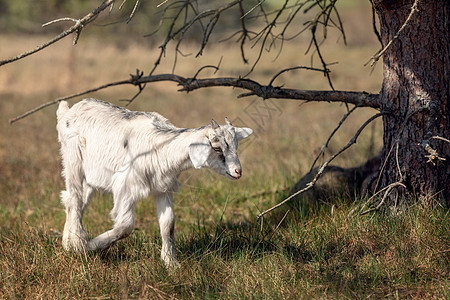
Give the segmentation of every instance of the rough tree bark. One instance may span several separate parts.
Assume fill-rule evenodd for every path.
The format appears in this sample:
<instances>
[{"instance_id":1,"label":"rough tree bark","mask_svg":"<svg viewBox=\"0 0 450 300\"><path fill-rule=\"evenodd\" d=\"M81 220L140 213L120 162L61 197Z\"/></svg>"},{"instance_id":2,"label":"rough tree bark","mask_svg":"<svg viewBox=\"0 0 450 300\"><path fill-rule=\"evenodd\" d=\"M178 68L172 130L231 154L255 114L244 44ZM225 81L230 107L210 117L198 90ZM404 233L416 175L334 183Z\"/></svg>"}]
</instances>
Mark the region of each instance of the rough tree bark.
<instances>
[{"instance_id":1,"label":"rough tree bark","mask_svg":"<svg viewBox=\"0 0 450 300\"><path fill-rule=\"evenodd\" d=\"M379 100L381 111L386 111L390 113L383 116L384 132L383 160L385 164L382 168L378 188L397 182L403 182L407 188L397 187L387 200L387 204L392 206L402 199L427 199L439 193L443 196L448 206L449 200L450 170L449 166L450 154L449 132L450 66L450 0L419 1L416 10L397 38L395 36L412 12L413 0L383 0L374 2L380 24L380 29L383 45L387 45L390 40L396 39L383 54L384 78Z\"/></svg>"}]
</instances>

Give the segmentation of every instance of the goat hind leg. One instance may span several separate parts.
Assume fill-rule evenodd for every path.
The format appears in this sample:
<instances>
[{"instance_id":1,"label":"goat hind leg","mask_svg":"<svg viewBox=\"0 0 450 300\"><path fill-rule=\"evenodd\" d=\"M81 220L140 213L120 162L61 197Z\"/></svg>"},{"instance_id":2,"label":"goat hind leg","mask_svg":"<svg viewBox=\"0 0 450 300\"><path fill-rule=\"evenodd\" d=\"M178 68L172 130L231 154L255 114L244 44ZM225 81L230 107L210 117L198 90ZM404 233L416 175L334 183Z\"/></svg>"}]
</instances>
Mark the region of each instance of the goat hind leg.
<instances>
[{"instance_id":1,"label":"goat hind leg","mask_svg":"<svg viewBox=\"0 0 450 300\"><path fill-rule=\"evenodd\" d=\"M79 252L85 252L87 249L87 243L88 237L82 226L82 217L86 206L84 203L88 202L92 193L92 189L86 189L85 175L82 166L82 149L79 143L81 139L74 137L66 140L61 145L61 150L63 161L63 169L62 173L65 179L66 190L61 192L61 203L65 206L66 220L63 233L62 244L65 249L73 249Z\"/></svg>"},{"instance_id":2,"label":"goat hind leg","mask_svg":"<svg viewBox=\"0 0 450 300\"><path fill-rule=\"evenodd\" d=\"M82 196L81 193L76 193L73 189L69 189L69 190L61 192L61 196L62 202L65 207L66 217L66 221L64 227L62 242L63 246L66 250L72 249L78 252L85 252L87 249L87 242L88 238L86 233L82 226L83 208L83 201L81 200Z\"/></svg>"},{"instance_id":3,"label":"goat hind leg","mask_svg":"<svg viewBox=\"0 0 450 300\"><path fill-rule=\"evenodd\" d=\"M122 201L115 201L115 205L113 209L113 217L114 225L113 229L105 232L90 240L88 244L89 250L103 250L108 248L113 243L130 235L134 227L135 215L135 201L125 201L123 198Z\"/></svg>"}]
</instances>

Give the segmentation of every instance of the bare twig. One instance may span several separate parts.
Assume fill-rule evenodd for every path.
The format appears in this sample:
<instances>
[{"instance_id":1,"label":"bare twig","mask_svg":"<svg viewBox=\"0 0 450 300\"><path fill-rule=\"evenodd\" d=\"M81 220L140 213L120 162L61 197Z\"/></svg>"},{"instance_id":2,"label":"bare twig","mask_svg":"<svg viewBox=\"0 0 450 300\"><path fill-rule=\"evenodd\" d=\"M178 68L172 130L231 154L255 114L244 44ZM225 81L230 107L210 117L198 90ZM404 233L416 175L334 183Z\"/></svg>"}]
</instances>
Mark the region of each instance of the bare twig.
<instances>
[{"instance_id":1,"label":"bare twig","mask_svg":"<svg viewBox=\"0 0 450 300\"><path fill-rule=\"evenodd\" d=\"M268 86L272 86L273 83L277 77L286 72L295 70L302 69L316 71L326 73L330 71L327 69L321 69L309 67L303 66L297 66L295 67L287 68L280 71L275 75L272 78L268 85Z\"/></svg>"},{"instance_id":2,"label":"bare twig","mask_svg":"<svg viewBox=\"0 0 450 300\"><path fill-rule=\"evenodd\" d=\"M325 150L328 146L329 143L334 135L339 129L351 113L355 111L358 106L354 106L353 108L344 115L337 126L332 132L325 143L321 146L319 154L316 157L310 169L310 173L312 171L316 163L320 157L324 155L325 151Z\"/></svg>"},{"instance_id":3,"label":"bare twig","mask_svg":"<svg viewBox=\"0 0 450 300\"><path fill-rule=\"evenodd\" d=\"M392 144L386 156L386 157L381 166L381 168L378 174L374 189L376 191L380 183L380 181L382 177L383 172L385 168L389 158L393 150L394 144Z\"/></svg>"},{"instance_id":4,"label":"bare twig","mask_svg":"<svg viewBox=\"0 0 450 300\"><path fill-rule=\"evenodd\" d=\"M68 17L63 17L65 18L61 18L47 22L47 23L42 24L42 27L44 27L54 24L58 22L66 21L70 21L76 23L80 21L77 19L72 18Z\"/></svg>"},{"instance_id":5,"label":"bare twig","mask_svg":"<svg viewBox=\"0 0 450 300\"><path fill-rule=\"evenodd\" d=\"M282 8L277 11L276 15L272 21L262 30L260 32L257 36L263 37L262 40L261 44L257 57L250 70L244 77L246 77L250 74L252 73L262 57L263 52L265 48L268 38L273 34L272 31L275 27L284 10L285 10L287 6L289 1L285 0L283 4ZM262 8L262 5L258 5L258 6ZM256 42L258 42L259 38L258 38ZM255 42L254 47L256 44Z\"/></svg>"},{"instance_id":6,"label":"bare twig","mask_svg":"<svg viewBox=\"0 0 450 300\"><path fill-rule=\"evenodd\" d=\"M434 167L438 161L446 161L446 158L440 156L438 152L434 149L427 143L424 143L423 146L424 150L428 153L423 157L428 158L427 163L432 163Z\"/></svg>"},{"instance_id":7,"label":"bare twig","mask_svg":"<svg viewBox=\"0 0 450 300\"><path fill-rule=\"evenodd\" d=\"M281 225L282 223L285 219L290 211L289 208L284 215L275 228L276 229L273 229L272 233L268 239L270 241L277 231Z\"/></svg>"},{"instance_id":8,"label":"bare twig","mask_svg":"<svg viewBox=\"0 0 450 300\"><path fill-rule=\"evenodd\" d=\"M128 24L134 16L136 11L140 4L140 1L142 0L137 0L129 17L126 22Z\"/></svg>"},{"instance_id":9,"label":"bare twig","mask_svg":"<svg viewBox=\"0 0 450 300\"><path fill-rule=\"evenodd\" d=\"M437 139L442 140L448 143L450 143L450 140L447 139L439 136L435 136L431 137L433 139Z\"/></svg>"},{"instance_id":10,"label":"bare twig","mask_svg":"<svg viewBox=\"0 0 450 300\"><path fill-rule=\"evenodd\" d=\"M185 9L188 9L189 6L187 2L184 2L178 10L173 18L173 20L167 32L167 34L165 40L159 47L161 49L158 57L154 63L154 65L152 69L149 74L152 75L161 62L162 58L165 54L168 43L172 40L173 40L176 33L173 33L175 26L175 24L177 20ZM161 19L163 19L165 14L173 5L178 4L176 3L172 3L165 8L163 12L163 15ZM156 30L154 33L157 32Z\"/></svg>"},{"instance_id":11,"label":"bare twig","mask_svg":"<svg viewBox=\"0 0 450 300\"><path fill-rule=\"evenodd\" d=\"M376 22L375 17L376 19L375 12L375 8L372 0L370 0L372 8L372 26L374 33L376 36L382 47L382 45L383 45L380 33L379 32L376 25Z\"/></svg>"},{"instance_id":12,"label":"bare twig","mask_svg":"<svg viewBox=\"0 0 450 300\"><path fill-rule=\"evenodd\" d=\"M171 21L166 34L164 41L160 46L160 53L158 57L155 61L152 69L148 75L152 75L160 64L166 52L167 47L171 41L178 39L178 42L175 48L175 54L179 53L179 49L182 41L185 34L195 23L199 23L203 31L203 36L201 45L196 56L202 55L203 51L207 44L215 26L223 12L237 5L240 1L236 0L226 4L216 9L209 9L199 12L194 7L191 2L186 0L182 1L177 1L168 5L163 11L162 20L170 8L176 10L175 14L169 17ZM194 14L193 18L188 18L188 13L191 9ZM210 18L205 27L202 22L204 18ZM161 27L160 25L157 30L151 34L156 33ZM183 16L185 20L180 20ZM173 72L175 69L175 64L173 67Z\"/></svg>"},{"instance_id":13,"label":"bare twig","mask_svg":"<svg viewBox=\"0 0 450 300\"><path fill-rule=\"evenodd\" d=\"M247 12L243 15L242 14L241 19L245 18L248 15L256 8L262 4L265 0L262 0L254 6Z\"/></svg>"},{"instance_id":14,"label":"bare twig","mask_svg":"<svg viewBox=\"0 0 450 300\"><path fill-rule=\"evenodd\" d=\"M66 21L71 21L75 23L74 27L78 27L78 29L74 32L73 45L76 45L80 36L81 32L82 28L83 30L83 25L82 25L80 20L66 17L67 18L62 18L51 21L46 23L41 26L44 27L54 24L57 22Z\"/></svg>"},{"instance_id":15,"label":"bare twig","mask_svg":"<svg viewBox=\"0 0 450 300\"><path fill-rule=\"evenodd\" d=\"M404 177L401 171L401 170L398 157L399 142L397 139L396 144L396 164L398 172L400 176L400 181L401 183L404 179Z\"/></svg>"},{"instance_id":16,"label":"bare twig","mask_svg":"<svg viewBox=\"0 0 450 300\"><path fill-rule=\"evenodd\" d=\"M241 56L244 63L247 64L248 62L248 60L245 56L245 50L244 46L246 41L249 37L248 35L248 31L246 26L244 18L246 15L243 8L242 1L239 2L239 7L241 15L240 21L241 21L242 34L241 35L239 39L240 39L240 44Z\"/></svg>"},{"instance_id":17,"label":"bare twig","mask_svg":"<svg viewBox=\"0 0 450 300\"><path fill-rule=\"evenodd\" d=\"M384 187L369 198L362 207L363 208L369 203L371 202L374 197L383 191L386 190L386 192L383 197L379 204L375 208L367 210L360 215L362 215L366 214L372 211L377 210L383 205L392 188L399 186L406 188L406 186L402 183L405 179L404 175L402 174L399 162L398 155L399 143L397 138L397 140L395 144L396 146L395 155L397 170L399 174L399 180L396 182ZM378 177L377 181L376 186L378 186L379 180L381 178L381 174L384 168L393 149L394 145L393 143L384 162ZM397 201L395 201L395 206L397 206Z\"/></svg>"},{"instance_id":18,"label":"bare twig","mask_svg":"<svg viewBox=\"0 0 450 300\"><path fill-rule=\"evenodd\" d=\"M28 56L38 52L51 45L62 39L70 34L75 33L74 44L77 40L80 34L83 27L94 20L100 13L114 2L114 0L105 0L101 5L85 16L81 19L77 20L75 25L74 25L67 30L63 32L49 41L29 51L23 53L11 58L0 61L0 66L22 59ZM58 21L59 20L57 20L46 23L48 25Z\"/></svg>"},{"instance_id":19,"label":"bare twig","mask_svg":"<svg viewBox=\"0 0 450 300\"><path fill-rule=\"evenodd\" d=\"M326 40L327 34L327 30L328 22L331 22L335 27L339 29L342 34L344 39L344 43L346 43L346 39L344 31L342 22L335 6L336 4L336 0L331 0L330 2L324 1L315 1L310 7L305 10L305 12L311 9L316 6L319 6L320 10L316 15L314 19L308 22L306 27L300 31L300 33L307 29L311 30L312 37L309 45L307 49L306 53L308 53L314 44L315 52L312 54L316 53L319 57L320 61L324 70L326 70L328 65L325 60L320 49L321 43ZM323 26L323 38L322 42L318 42L316 34L319 26ZM331 78L329 73L323 72L328 81L330 87L334 90ZM338 20L338 24L331 19L331 15L334 11L336 15ZM313 60L313 54L310 59Z\"/></svg>"},{"instance_id":20,"label":"bare twig","mask_svg":"<svg viewBox=\"0 0 450 300\"><path fill-rule=\"evenodd\" d=\"M344 29L342 20L341 19L340 15L335 5L333 5L332 10L334 11L338 21L338 25L333 22L335 21L331 20L335 26L337 28L338 28L342 35L343 39L344 45L347 45L347 41L346 36ZM330 14L331 16L331 13Z\"/></svg>"},{"instance_id":21,"label":"bare twig","mask_svg":"<svg viewBox=\"0 0 450 300\"><path fill-rule=\"evenodd\" d=\"M325 70L327 70L327 64L324 59L322 55L320 50L320 46L317 41L316 34L315 36L316 28L317 27L313 27L313 35L312 40L315 46L316 50L317 53L324 69ZM332 90L334 90L334 86L333 86L329 72L324 72L324 76L325 75Z\"/></svg>"},{"instance_id":22,"label":"bare twig","mask_svg":"<svg viewBox=\"0 0 450 300\"><path fill-rule=\"evenodd\" d=\"M52 101L47 102L28 111L24 113L9 120L10 124L11 124L24 118L45 108L60 102L61 101L70 99L81 96L104 89L110 87L124 84L129 83L129 79L125 82L120 82L122 81L107 84L94 88L81 92L62 97L60 97Z\"/></svg>"},{"instance_id":23,"label":"bare twig","mask_svg":"<svg viewBox=\"0 0 450 300\"><path fill-rule=\"evenodd\" d=\"M308 183L305 188L296 192L285 199L281 202L274 206L261 213L257 217L257 219L274 210L285 204L295 197L305 192L313 187L316 182L320 177L323 173L325 169L329 164L332 161L343 152L355 143L357 139L365 127L369 124L374 120L379 117L386 114L385 112L381 112L376 114L370 118L360 127L356 133L348 143L325 162L320 168L318 172L311 182Z\"/></svg>"},{"instance_id":24,"label":"bare twig","mask_svg":"<svg viewBox=\"0 0 450 300\"><path fill-rule=\"evenodd\" d=\"M219 62L218 66L210 65L206 65L202 67L196 72L192 78L192 80L196 80L196 79L200 72L204 70L204 69L211 68L215 70L214 73L215 74L219 69L219 68L222 58L221 59Z\"/></svg>"},{"instance_id":25,"label":"bare twig","mask_svg":"<svg viewBox=\"0 0 450 300\"><path fill-rule=\"evenodd\" d=\"M406 127L407 124L410 118L417 113L424 110L426 108L420 108L409 112L408 113L405 118L405 119L399 129L395 138L396 142L397 141L399 140L401 134ZM377 189L381 179L384 169L393 150L395 144L393 143L390 148L382 164L382 166L379 172L375 186L375 190ZM400 173L400 177L404 175ZM400 168L399 165L398 163L398 167Z\"/></svg>"},{"instance_id":26,"label":"bare twig","mask_svg":"<svg viewBox=\"0 0 450 300\"><path fill-rule=\"evenodd\" d=\"M178 41L175 48L175 55L179 54L179 48L186 32L191 29L194 24L199 23L203 30L201 45L195 57L202 55L205 48L208 43L211 36L223 13L236 6L240 11L240 16L241 28L232 37L240 34L237 41L240 43L241 57L244 63L248 62L244 47L247 41L254 41L252 48L258 46L258 52L252 65L247 74L240 76L245 78L252 72L261 59L264 51L270 51L275 46L275 42L280 40L282 45L285 39L285 33L288 27L293 21L295 17L306 3L315 2L308 9L308 10L317 5L320 7L313 23L315 27L320 26L332 26L339 29L345 37L341 20L339 15L335 7L336 0L333 0L328 3L324 4L309 0L305 2L298 1L293 4L287 0L283 1L279 8L274 9L272 12L266 12L262 5L264 1L258 1L249 11L245 12L242 0L231 1L219 7L212 9L199 10L193 6L192 1L186 0L179 0L171 3L164 8L162 20L170 9L176 11L166 17L171 20L165 34L165 38L163 42L160 46L161 49L159 57L155 60L154 66L148 75L153 75L157 67L161 62L165 54L168 44L177 39ZM252 18L259 18L263 16L266 25L256 33L248 30L245 20ZM317 49L322 63L324 75L328 80L332 89L331 79L328 73L329 71L319 49ZM275 28L282 23L287 23L282 30L281 34L275 34ZM249 13L254 12L257 7L261 12L250 16ZM337 16L337 22L331 18L332 14ZM285 12L289 13L289 17L284 21ZM173 72L175 70L176 58L175 56ZM313 27L308 23L305 27L310 28ZM202 20L207 20L203 26ZM287 12L293 8L294 12ZM157 31L164 27L159 26ZM316 40L316 49L319 45ZM320 21L322 16L325 21ZM167 1L160 3L164 5ZM269 15L274 16L269 19ZM181 19L184 14L184 20Z\"/></svg>"},{"instance_id":27,"label":"bare twig","mask_svg":"<svg viewBox=\"0 0 450 300\"><path fill-rule=\"evenodd\" d=\"M158 8L163 5L170 0L165 0L163 1L159 4L157 6Z\"/></svg>"},{"instance_id":28,"label":"bare twig","mask_svg":"<svg viewBox=\"0 0 450 300\"><path fill-rule=\"evenodd\" d=\"M240 1L233 1L227 5L220 8L216 10L206 26L206 27L203 33L203 39L199 50L196 56L197 57L201 56L215 27L218 22L222 12L229 9L234 6L240 3L238 2Z\"/></svg>"},{"instance_id":29,"label":"bare twig","mask_svg":"<svg viewBox=\"0 0 450 300\"><path fill-rule=\"evenodd\" d=\"M286 37L286 32L297 15L306 3L307 2L303 3L300 3L296 8L290 15L281 33L276 36L273 42L277 41L275 40L279 40L281 41L278 52L275 59L276 59L280 56L283 49L283 46L285 41L293 39L295 37L287 38ZM299 35L294 35L297 36Z\"/></svg>"},{"instance_id":30,"label":"bare twig","mask_svg":"<svg viewBox=\"0 0 450 300\"><path fill-rule=\"evenodd\" d=\"M118 9L121 10L125 4L127 0L123 0Z\"/></svg>"},{"instance_id":31,"label":"bare twig","mask_svg":"<svg viewBox=\"0 0 450 300\"><path fill-rule=\"evenodd\" d=\"M406 187L403 183L399 182L395 182L385 187L372 196L366 203L370 202L375 196L385 190L386 190L384 194L382 199L378 205L374 208L369 209L361 213L360 215L364 215L376 210L380 209L380 208L384 203L386 199L393 189L399 186L406 188Z\"/></svg>"},{"instance_id":32,"label":"bare twig","mask_svg":"<svg viewBox=\"0 0 450 300\"><path fill-rule=\"evenodd\" d=\"M388 43L384 48L379 51L373 56L370 58L369 62L372 61L371 66L373 66L385 52L400 35L401 33L407 26L411 20L413 15L418 11L417 6L418 6L419 0L415 0L411 8L410 14L409 14L407 18L403 24L394 36ZM369 64L367 62L365 65Z\"/></svg>"}]
</instances>

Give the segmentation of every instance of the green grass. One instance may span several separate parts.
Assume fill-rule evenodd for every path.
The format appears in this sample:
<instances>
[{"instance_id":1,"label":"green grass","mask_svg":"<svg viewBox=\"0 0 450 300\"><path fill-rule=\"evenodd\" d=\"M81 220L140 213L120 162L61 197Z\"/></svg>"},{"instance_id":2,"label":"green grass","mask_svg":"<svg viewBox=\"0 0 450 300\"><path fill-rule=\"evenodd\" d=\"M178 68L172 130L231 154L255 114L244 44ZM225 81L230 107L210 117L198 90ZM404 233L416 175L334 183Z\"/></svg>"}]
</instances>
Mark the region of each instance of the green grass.
<instances>
[{"instance_id":1,"label":"green grass","mask_svg":"<svg viewBox=\"0 0 450 300\"><path fill-rule=\"evenodd\" d=\"M178 269L166 270L159 258L160 242L156 228L135 230L131 237L118 243L104 253L90 253L86 257L63 251L59 236L43 226L34 226L22 221L16 222L14 227L1 230L1 275L0 298L57 298L85 298L89 297L106 298L138 297L187 298L300 298L304 299L321 297L342 298L388 297L395 298L445 298L449 295L448 276L448 241L450 224L447 210L439 206L425 208L420 206L411 207L395 216L387 212L364 216L352 212L359 204L342 202L335 205L332 210L329 206L312 207L308 217L302 217L292 210L278 227L280 214L264 219L263 224L254 220L242 222L221 222L220 216L213 222L208 222L203 218L198 218L197 223L180 230L176 238L178 256L182 266Z\"/></svg>"}]
</instances>

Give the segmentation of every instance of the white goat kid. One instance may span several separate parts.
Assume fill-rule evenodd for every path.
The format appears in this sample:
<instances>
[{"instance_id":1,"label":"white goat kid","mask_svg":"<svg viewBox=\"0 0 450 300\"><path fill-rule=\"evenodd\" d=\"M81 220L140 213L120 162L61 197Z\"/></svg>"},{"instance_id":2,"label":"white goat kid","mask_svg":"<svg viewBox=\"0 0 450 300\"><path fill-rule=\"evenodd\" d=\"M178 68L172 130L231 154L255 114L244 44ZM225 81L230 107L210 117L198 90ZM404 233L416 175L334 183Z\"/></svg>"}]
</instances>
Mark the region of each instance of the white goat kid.
<instances>
[{"instance_id":1,"label":"white goat kid","mask_svg":"<svg viewBox=\"0 0 450 300\"><path fill-rule=\"evenodd\" d=\"M154 196L162 240L161 258L168 265L177 265L174 243L174 230L173 193L177 191L179 185L177 179L182 171L193 167L197 169L206 167L231 179L239 179L243 173L237 153L238 142L252 134L252 129L235 127L226 119L226 125L219 126L213 119L211 124L197 129L184 129L175 127L167 119L156 113L138 112L131 111L94 99L86 99L69 108L67 102L61 101L57 111L57 127L61 150L66 190L61 192L61 198L66 210L66 221L63 234L63 245L65 249L73 249L79 252L90 250L105 249L118 240L126 237L133 231L135 216L134 209L137 201L150 195ZM82 217L89 203L94 190L101 190L113 193L114 205L111 214L114 225L112 229L90 240L82 226Z\"/></svg>"}]
</instances>

